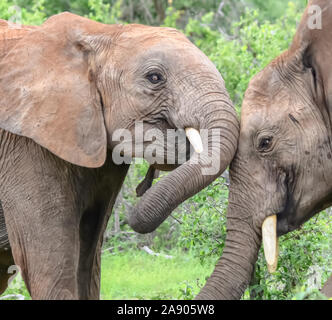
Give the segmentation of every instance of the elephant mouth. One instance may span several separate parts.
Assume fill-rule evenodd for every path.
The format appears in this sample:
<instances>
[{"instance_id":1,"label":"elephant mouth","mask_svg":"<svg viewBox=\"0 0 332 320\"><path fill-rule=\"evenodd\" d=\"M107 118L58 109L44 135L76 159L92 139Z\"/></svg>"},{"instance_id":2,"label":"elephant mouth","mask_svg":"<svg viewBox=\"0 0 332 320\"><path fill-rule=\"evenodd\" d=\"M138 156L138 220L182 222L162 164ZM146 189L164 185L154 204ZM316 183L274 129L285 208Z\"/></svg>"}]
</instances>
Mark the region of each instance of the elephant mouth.
<instances>
[{"instance_id":1,"label":"elephant mouth","mask_svg":"<svg viewBox=\"0 0 332 320\"><path fill-rule=\"evenodd\" d=\"M295 215L295 209L291 210L284 210L277 214L277 236L279 237L297 229L298 229L301 224L297 221L291 221L294 219L292 219Z\"/></svg>"},{"instance_id":2,"label":"elephant mouth","mask_svg":"<svg viewBox=\"0 0 332 320\"><path fill-rule=\"evenodd\" d=\"M287 196L286 205L285 203L284 209L280 211L276 214L277 218L277 236L279 237L293 230L290 223L290 217L291 217L293 212L294 212L293 206L291 204L292 201L289 201L289 196Z\"/></svg>"},{"instance_id":3,"label":"elephant mouth","mask_svg":"<svg viewBox=\"0 0 332 320\"><path fill-rule=\"evenodd\" d=\"M292 215L292 213L289 213L285 216L283 216L283 213L279 213L281 214L277 214L277 236L279 237L297 229L300 226L297 224L291 224L288 217Z\"/></svg>"},{"instance_id":4,"label":"elephant mouth","mask_svg":"<svg viewBox=\"0 0 332 320\"><path fill-rule=\"evenodd\" d=\"M284 196L283 207L276 213L277 219L277 233L278 237L283 235L293 230L297 227L291 220L297 210L297 203L294 198L293 194L295 189L294 170L289 170L286 174L286 178L284 182L284 186L285 192Z\"/></svg>"},{"instance_id":5,"label":"elephant mouth","mask_svg":"<svg viewBox=\"0 0 332 320\"><path fill-rule=\"evenodd\" d=\"M278 237L293 231L299 228L304 223L311 218L311 217L325 209L325 208L330 206L330 204L322 206L320 205L316 206L311 203L307 204L299 204L300 200L295 204L294 200L292 203L294 205L287 205L286 208L277 214L277 233Z\"/></svg>"},{"instance_id":6,"label":"elephant mouth","mask_svg":"<svg viewBox=\"0 0 332 320\"><path fill-rule=\"evenodd\" d=\"M290 232L295 230L299 227L301 223L296 219L296 214L298 211L298 202L296 202L292 194L292 193L287 192L287 196L283 210L277 213L277 233L278 237L279 237Z\"/></svg>"}]
</instances>

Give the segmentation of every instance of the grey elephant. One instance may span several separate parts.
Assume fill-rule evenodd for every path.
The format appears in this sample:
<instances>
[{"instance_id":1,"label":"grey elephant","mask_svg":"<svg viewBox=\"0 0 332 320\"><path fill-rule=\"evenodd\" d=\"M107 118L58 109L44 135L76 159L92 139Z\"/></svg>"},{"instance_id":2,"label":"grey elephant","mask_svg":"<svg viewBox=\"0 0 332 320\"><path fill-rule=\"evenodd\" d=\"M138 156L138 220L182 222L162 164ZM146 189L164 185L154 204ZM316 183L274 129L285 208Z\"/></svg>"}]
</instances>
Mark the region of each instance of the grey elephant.
<instances>
[{"instance_id":1,"label":"grey elephant","mask_svg":"<svg viewBox=\"0 0 332 320\"><path fill-rule=\"evenodd\" d=\"M250 283L260 247L263 241L268 268L272 272L277 269L278 246L278 237L297 228L317 213L332 204L332 119L332 2L324 0L313 0L309 4L300 24L290 49L274 60L268 66L252 79L246 92L241 112L241 119L239 143L236 155L230 166L230 185L229 204L227 216L227 235L223 254L211 276L196 299L239 299ZM139 219L150 222L150 227L140 231L150 231L157 227L160 220L158 216L145 218L145 213L141 210ZM317 28L312 12L321 12L322 28ZM332 277L323 289L323 293L332 296L331 287ZM318 10L311 10L313 6L318 6Z\"/></svg>"},{"instance_id":2,"label":"grey elephant","mask_svg":"<svg viewBox=\"0 0 332 320\"><path fill-rule=\"evenodd\" d=\"M33 299L98 299L100 284L100 254L103 234L113 205L126 175L129 166L127 162L119 164L113 160L114 151L122 142L135 146L143 144L143 152L123 150L123 157L143 157L152 140L138 141L135 131L137 120L142 123L145 134L150 128L166 134L169 129L184 130L196 151L183 163L165 163L159 166L152 161L153 169L174 170L152 187L148 185L141 189L144 194L135 210L138 216L143 212L150 217L157 211L162 220L180 203L205 187L220 175L233 159L237 146L239 123L221 76L209 59L183 35L174 29L129 25L106 25L68 13L63 13L50 18L42 26L10 29L3 20L0 24L1 39L0 46L0 197L3 210L0 227L0 292L6 289L8 277L7 269L12 262L20 266L28 291ZM208 129L207 141L214 147L208 148L206 156L198 157L203 145L198 129ZM219 163L219 170L206 176L201 170L207 158ZM114 133L125 129L134 136L133 141L115 141ZM145 222L133 221L137 228ZM218 133L213 133L211 129L218 129Z\"/></svg>"}]
</instances>

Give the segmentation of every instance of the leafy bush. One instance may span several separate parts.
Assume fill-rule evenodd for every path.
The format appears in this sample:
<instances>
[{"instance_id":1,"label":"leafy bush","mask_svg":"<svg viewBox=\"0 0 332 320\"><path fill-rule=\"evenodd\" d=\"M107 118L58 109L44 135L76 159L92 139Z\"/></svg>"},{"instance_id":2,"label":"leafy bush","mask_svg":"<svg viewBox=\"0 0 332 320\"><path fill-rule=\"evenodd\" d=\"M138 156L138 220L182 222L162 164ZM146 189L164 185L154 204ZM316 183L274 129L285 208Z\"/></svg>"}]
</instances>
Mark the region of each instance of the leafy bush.
<instances>
[{"instance_id":1,"label":"leafy bush","mask_svg":"<svg viewBox=\"0 0 332 320\"><path fill-rule=\"evenodd\" d=\"M261 23L259 20L260 12L257 10L251 10L247 9L239 21L232 24L231 30L231 34L226 34L220 30L212 28L214 16L212 12L206 14L199 20L193 19L189 19L188 23L183 31L214 63L223 76L229 93L239 112L242 102L242 98L245 91L251 78L283 51L287 49L295 33L296 27L302 13L294 3L290 2L284 15L274 23L267 21ZM179 17L179 11L170 10L164 24L174 27L176 26L175 22Z\"/></svg>"},{"instance_id":2,"label":"leafy bush","mask_svg":"<svg viewBox=\"0 0 332 320\"><path fill-rule=\"evenodd\" d=\"M313 292L322 287L332 273L332 258L331 254L332 246L332 232L331 228L332 220L332 216L330 210L322 212L311 220L303 225L301 229L292 232L281 237L279 241L280 245L279 266L276 272L272 275L267 272L266 264L262 248L256 265L255 276L255 282L249 290L247 290L246 294L248 297L251 290L252 298L259 299L290 299L294 296L297 299L310 296L318 298L322 296Z\"/></svg>"},{"instance_id":3,"label":"leafy bush","mask_svg":"<svg viewBox=\"0 0 332 320\"><path fill-rule=\"evenodd\" d=\"M44 12L44 6L45 0L35 0L28 6L24 6L20 5L20 2L13 1L9 0L1 0L0 7L0 18L5 20L9 20L14 23L18 22L19 23L35 25L39 25L45 20L46 16Z\"/></svg>"}]
</instances>

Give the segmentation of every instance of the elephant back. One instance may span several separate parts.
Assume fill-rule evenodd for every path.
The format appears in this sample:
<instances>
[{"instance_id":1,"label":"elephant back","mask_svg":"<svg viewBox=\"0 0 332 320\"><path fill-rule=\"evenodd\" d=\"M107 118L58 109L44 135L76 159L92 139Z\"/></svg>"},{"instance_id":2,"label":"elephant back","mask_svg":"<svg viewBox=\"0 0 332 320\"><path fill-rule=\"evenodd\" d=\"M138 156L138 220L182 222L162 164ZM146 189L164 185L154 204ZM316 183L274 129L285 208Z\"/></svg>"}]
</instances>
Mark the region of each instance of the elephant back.
<instances>
[{"instance_id":1,"label":"elephant back","mask_svg":"<svg viewBox=\"0 0 332 320\"><path fill-rule=\"evenodd\" d=\"M26 34L30 31L35 29L38 27L32 26L17 25L4 20L0 20L0 60L10 51L17 42L18 41L23 38L25 34Z\"/></svg>"}]
</instances>

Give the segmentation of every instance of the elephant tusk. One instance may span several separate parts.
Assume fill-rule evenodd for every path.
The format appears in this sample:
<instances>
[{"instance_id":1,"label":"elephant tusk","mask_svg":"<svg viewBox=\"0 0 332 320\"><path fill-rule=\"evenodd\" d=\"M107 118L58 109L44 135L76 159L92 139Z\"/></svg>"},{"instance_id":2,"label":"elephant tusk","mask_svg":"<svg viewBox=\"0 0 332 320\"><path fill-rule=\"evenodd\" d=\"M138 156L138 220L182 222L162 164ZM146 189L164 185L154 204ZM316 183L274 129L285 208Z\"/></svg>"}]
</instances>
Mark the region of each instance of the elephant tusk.
<instances>
[{"instance_id":1,"label":"elephant tusk","mask_svg":"<svg viewBox=\"0 0 332 320\"><path fill-rule=\"evenodd\" d=\"M278 249L277 226L277 215L272 215L274 216L270 216L264 220L262 227L262 234L264 249L265 258L267 263L268 271L271 273L275 272L277 268L278 258Z\"/></svg>"},{"instance_id":2,"label":"elephant tusk","mask_svg":"<svg viewBox=\"0 0 332 320\"><path fill-rule=\"evenodd\" d=\"M203 145L202 140L200 134L197 129L191 128L186 128L185 130L187 138L193 147L196 153L202 153L203 151Z\"/></svg>"}]
</instances>

